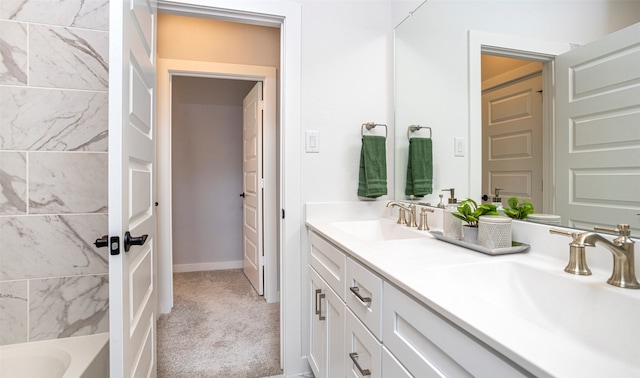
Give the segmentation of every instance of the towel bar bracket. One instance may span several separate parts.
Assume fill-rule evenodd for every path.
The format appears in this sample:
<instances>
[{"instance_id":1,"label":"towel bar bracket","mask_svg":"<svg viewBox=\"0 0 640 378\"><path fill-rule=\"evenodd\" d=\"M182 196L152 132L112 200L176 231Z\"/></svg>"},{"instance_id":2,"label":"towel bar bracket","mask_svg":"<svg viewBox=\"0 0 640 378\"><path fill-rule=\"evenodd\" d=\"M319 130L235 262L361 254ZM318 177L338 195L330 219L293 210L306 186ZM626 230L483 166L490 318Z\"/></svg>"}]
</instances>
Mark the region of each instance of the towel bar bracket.
<instances>
[{"instance_id":1,"label":"towel bar bracket","mask_svg":"<svg viewBox=\"0 0 640 378\"><path fill-rule=\"evenodd\" d=\"M386 124L377 124L374 122L366 122L368 123L363 123L361 127L361 138L364 137L364 132L366 127L366 130L371 130L376 127L379 126L381 126L385 128L385 138L388 138L388 128Z\"/></svg>"},{"instance_id":2,"label":"towel bar bracket","mask_svg":"<svg viewBox=\"0 0 640 378\"><path fill-rule=\"evenodd\" d=\"M425 126L416 125L412 125L407 127L407 138L410 139L411 139L411 133L413 133L419 130L424 129L428 129L429 131L429 137L427 138L431 138L432 136L432 131L431 127Z\"/></svg>"}]
</instances>

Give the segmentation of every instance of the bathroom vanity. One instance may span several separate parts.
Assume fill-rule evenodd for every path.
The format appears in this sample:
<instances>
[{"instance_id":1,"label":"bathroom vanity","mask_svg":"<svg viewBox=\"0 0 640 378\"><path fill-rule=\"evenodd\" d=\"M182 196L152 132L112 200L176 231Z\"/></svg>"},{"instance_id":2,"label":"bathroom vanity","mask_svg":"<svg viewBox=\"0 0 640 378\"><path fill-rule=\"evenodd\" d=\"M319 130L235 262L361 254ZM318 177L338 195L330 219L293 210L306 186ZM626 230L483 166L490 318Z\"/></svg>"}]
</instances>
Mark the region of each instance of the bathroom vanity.
<instances>
[{"instance_id":1,"label":"bathroom vanity","mask_svg":"<svg viewBox=\"0 0 640 378\"><path fill-rule=\"evenodd\" d=\"M614 287L605 283L610 271L610 253L593 248L586 251L593 276L575 276L562 271L568 259L568 239L549 234L549 226L519 222L514 225L514 239L532 244L530 251L521 254L490 256L437 240L430 233L394 223L395 210L385 209L375 203L355 204L307 204L309 295L309 361L316 377L441 377L512 377L525 376L548 377L628 377L640 375L640 350L635 343L640 337L640 327L635 326L640 316L640 291ZM433 213L428 224L434 229L441 227L441 213Z\"/></svg>"}]
</instances>

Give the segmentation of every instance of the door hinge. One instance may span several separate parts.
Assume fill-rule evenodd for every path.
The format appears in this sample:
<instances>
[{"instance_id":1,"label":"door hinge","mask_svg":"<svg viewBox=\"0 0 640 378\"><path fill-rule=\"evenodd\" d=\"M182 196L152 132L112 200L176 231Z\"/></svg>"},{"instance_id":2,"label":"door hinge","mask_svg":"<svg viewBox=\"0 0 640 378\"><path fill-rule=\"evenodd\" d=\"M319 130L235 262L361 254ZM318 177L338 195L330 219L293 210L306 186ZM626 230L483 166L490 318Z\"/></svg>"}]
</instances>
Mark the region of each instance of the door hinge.
<instances>
[{"instance_id":1,"label":"door hinge","mask_svg":"<svg viewBox=\"0 0 640 378\"><path fill-rule=\"evenodd\" d=\"M258 182L258 185L259 189L263 189L264 187L264 178L260 178Z\"/></svg>"},{"instance_id":2,"label":"door hinge","mask_svg":"<svg viewBox=\"0 0 640 378\"><path fill-rule=\"evenodd\" d=\"M263 109L264 111L265 107L264 100L260 100L259 102L258 100L258 109L262 111Z\"/></svg>"},{"instance_id":3,"label":"door hinge","mask_svg":"<svg viewBox=\"0 0 640 378\"><path fill-rule=\"evenodd\" d=\"M281 209L282 215L282 219L285 219L285 210L283 209Z\"/></svg>"}]
</instances>

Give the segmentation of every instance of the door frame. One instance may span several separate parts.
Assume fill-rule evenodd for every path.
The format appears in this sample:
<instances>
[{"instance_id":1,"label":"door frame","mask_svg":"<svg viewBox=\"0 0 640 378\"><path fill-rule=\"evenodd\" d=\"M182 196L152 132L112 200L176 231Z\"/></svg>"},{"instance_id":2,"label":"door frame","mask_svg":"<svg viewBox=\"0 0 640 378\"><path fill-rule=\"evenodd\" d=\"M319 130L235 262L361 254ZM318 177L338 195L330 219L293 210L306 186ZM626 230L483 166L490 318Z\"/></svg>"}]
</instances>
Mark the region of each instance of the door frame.
<instances>
[{"instance_id":1,"label":"door frame","mask_svg":"<svg viewBox=\"0 0 640 378\"><path fill-rule=\"evenodd\" d=\"M548 94L543 96L543 170L542 175L544 184L543 193L543 207L545 212L553 212L555 203L553 198L554 186L554 160L553 156L554 118L555 87L554 82L554 61L556 56L570 50L571 44L551 41L544 41L507 35L469 30L468 35L469 121L469 180L468 184L470 198L482 198L482 187L476 183L482 183L482 90L481 67L481 54L486 53L506 57L543 62L543 93Z\"/></svg>"},{"instance_id":2,"label":"door frame","mask_svg":"<svg viewBox=\"0 0 640 378\"><path fill-rule=\"evenodd\" d=\"M239 2L235 0L158 0L158 13L165 13L224 20L234 22L280 27L281 33L280 102L280 128L279 143L280 147L278 167L279 203L281 208L286 210L286 218L280 219L278 237L278 256L280 297L281 363L285 375L294 375L309 372L304 345L306 340L303 330L306 324L302 317L302 301L304 278L301 271L302 261L300 250L304 250L301 233L303 228L300 173L301 135L300 127L301 59L301 3L286 1L247 1Z\"/></svg>"},{"instance_id":3,"label":"door frame","mask_svg":"<svg viewBox=\"0 0 640 378\"><path fill-rule=\"evenodd\" d=\"M169 313L173 305L173 291L172 196L172 129L171 108L172 104L171 81L174 76L180 76L255 81L263 81L263 92L265 104L263 126L263 155L262 159L264 180L263 203L263 219L277 219L276 201L278 197L276 183L277 140L276 105L276 68L272 67L228 64L210 62L157 58L157 65L157 182L157 197L160 204L157 213L158 253L158 296L160 313ZM264 293L265 299L270 303L279 301L277 270L277 228L275 222L264 222L263 247L265 260Z\"/></svg>"}]
</instances>

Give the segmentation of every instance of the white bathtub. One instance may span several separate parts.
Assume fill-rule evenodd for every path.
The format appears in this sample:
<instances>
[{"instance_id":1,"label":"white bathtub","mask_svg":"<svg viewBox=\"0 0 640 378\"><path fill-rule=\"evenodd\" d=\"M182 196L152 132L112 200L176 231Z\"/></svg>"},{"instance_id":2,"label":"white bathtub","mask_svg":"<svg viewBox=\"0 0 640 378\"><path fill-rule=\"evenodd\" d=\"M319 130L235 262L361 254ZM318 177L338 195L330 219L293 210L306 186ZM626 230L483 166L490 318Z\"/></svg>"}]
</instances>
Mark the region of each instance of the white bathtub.
<instances>
[{"instance_id":1,"label":"white bathtub","mask_svg":"<svg viewBox=\"0 0 640 378\"><path fill-rule=\"evenodd\" d=\"M109 333L101 333L100 334L42 341L20 344L9 345L0 347L0 378L38 378L42 377L61 378L92 378L109 377Z\"/></svg>"}]
</instances>

